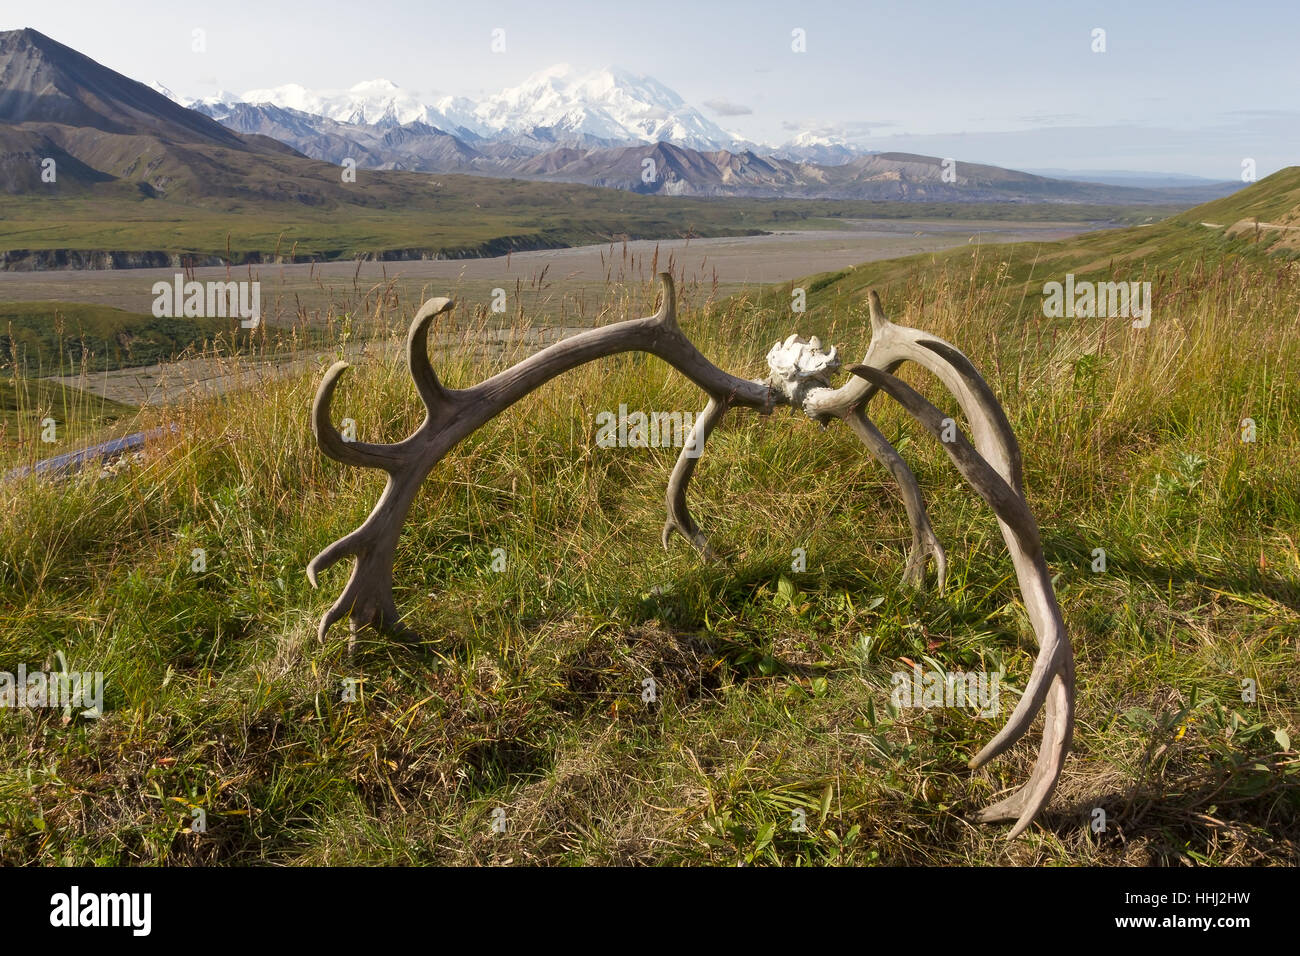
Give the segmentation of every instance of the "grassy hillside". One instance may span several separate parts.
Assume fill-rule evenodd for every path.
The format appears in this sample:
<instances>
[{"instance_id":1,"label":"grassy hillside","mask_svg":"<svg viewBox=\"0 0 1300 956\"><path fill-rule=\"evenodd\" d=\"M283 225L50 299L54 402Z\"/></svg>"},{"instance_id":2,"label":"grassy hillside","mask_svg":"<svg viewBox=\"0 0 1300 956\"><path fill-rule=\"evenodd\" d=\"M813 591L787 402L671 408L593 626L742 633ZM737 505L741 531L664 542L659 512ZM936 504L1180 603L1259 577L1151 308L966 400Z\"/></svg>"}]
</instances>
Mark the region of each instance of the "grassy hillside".
<instances>
[{"instance_id":1,"label":"grassy hillside","mask_svg":"<svg viewBox=\"0 0 1300 956\"><path fill-rule=\"evenodd\" d=\"M64 302L0 302L0 369L18 362L35 374L73 374L148 365L168 360L189 349L196 349L216 340L226 340L232 349L246 346L250 333L240 329L238 320L191 318L159 318L106 306Z\"/></svg>"},{"instance_id":2,"label":"grassy hillside","mask_svg":"<svg viewBox=\"0 0 1300 956\"><path fill-rule=\"evenodd\" d=\"M1229 227L1244 210L1268 222L1300 222L1300 167L1289 167L1231 197L1206 204L1152 224L1095 232L1058 243L1023 243L940 252L865 263L840 272L810 277L802 283L812 310L840 311L852 306L872 286L895 297L904 296L909 308L925 306L924 286L943 277L944 284L973 284L982 287L982 300L1018 326L1041 310L1044 282L1063 281L1066 274L1096 281L1151 281L1156 310L1168 305L1177 313L1184 295L1173 284L1178 276L1203 284L1211 272L1257 268L1272 283L1290 283L1300 251L1288 231ZM791 290L798 282L770 289L760 300L765 307L778 308L790 300ZM1074 319L1061 319L1062 329L1076 324ZM996 303L989 299L997 289Z\"/></svg>"},{"instance_id":3,"label":"grassy hillside","mask_svg":"<svg viewBox=\"0 0 1300 956\"><path fill-rule=\"evenodd\" d=\"M766 350L795 327L858 354L869 338L861 290L873 275L894 318L946 337L972 356L1002 400L1025 455L1025 482L1079 661L1076 745L1049 811L1014 845L968 816L1028 776L1035 752L1026 742L978 774L964 763L1001 723L958 710L896 710L889 705L891 674L917 662L950 670L1007 670L1003 716L1033 665L1032 637L996 525L927 436L878 397L869 412L916 470L950 563L947 593L915 593L899 585L909 530L895 487L843 427L823 431L800 416L734 414L711 439L690 496L699 521L733 557L730 566L706 566L678 540L667 554L657 545L673 449L598 449L596 414L617 408L698 411L700 393L657 360L625 355L569 372L489 425L437 466L408 520L396 561L397 602L429 642L409 650L372 639L350 660L343 629L318 644L314 625L347 576L336 567L311 591L302 570L312 555L365 518L382 486L381 475L330 463L315 448L305 417L318 375L141 415L135 427L178 420L180 436L152 448L145 463L113 478L0 487L0 671L56 661L108 675L104 717L96 721L45 711L0 719L0 861L7 863L343 863L1290 864L1300 863L1300 538L1300 291L1295 267L1207 229L1168 224L1027 250L999 248L884 263L810 281L810 312L792 318L787 298L737 299L703 312L704 290L683 288L683 326L706 354L736 374L762 376ZM1111 319L1045 320L1032 282L1069 267L1160 283L1150 329ZM350 372L335 398L336 418L354 417L361 440L399 440L422 419L408 374L375 356ZM468 349L437 364L450 386L469 384L519 356L475 351L473 322L457 315ZM411 314L405 307L386 316L397 342ZM912 370L904 376L950 408L927 380ZM1108 813L1105 833L1088 829L1096 807ZM1257 441L1240 440L1244 417L1257 422ZM806 549L807 571L791 569L792 549ZM656 702L641 699L646 676L656 680ZM1092 571L1096 547L1109 555L1105 572ZM495 810L505 811L506 833L492 834ZM609 288L613 317L627 289Z\"/></svg>"},{"instance_id":4,"label":"grassy hillside","mask_svg":"<svg viewBox=\"0 0 1300 956\"><path fill-rule=\"evenodd\" d=\"M1201 205L1179 217L1188 220L1227 222L1258 218L1265 221L1276 221L1286 218L1294 218L1300 207L1300 167L1289 167L1232 195Z\"/></svg>"},{"instance_id":5,"label":"grassy hillside","mask_svg":"<svg viewBox=\"0 0 1300 956\"><path fill-rule=\"evenodd\" d=\"M67 452L109 434L114 423L132 421L133 407L111 401L87 391L53 382L14 376L0 371L0 472L17 463L28 463ZM46 428L42 423L52 419L54 423L53 442L45 441Z\"/></svg>"}]
</instances>

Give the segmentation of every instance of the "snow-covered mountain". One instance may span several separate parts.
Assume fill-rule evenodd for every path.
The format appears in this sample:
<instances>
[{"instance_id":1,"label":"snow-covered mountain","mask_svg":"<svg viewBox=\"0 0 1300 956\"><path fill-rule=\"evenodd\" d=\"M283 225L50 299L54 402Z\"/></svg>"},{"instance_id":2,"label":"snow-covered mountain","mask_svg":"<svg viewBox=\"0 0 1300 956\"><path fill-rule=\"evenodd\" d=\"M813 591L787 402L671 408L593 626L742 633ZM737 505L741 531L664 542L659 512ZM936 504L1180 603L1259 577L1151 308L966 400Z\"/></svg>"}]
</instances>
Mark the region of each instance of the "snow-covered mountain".
<instances>
[{"instance_id":1,"label":"snow-covered mountain","mask_svg":"<svg viewBox=\"0 0 1300 956\"><path fill-rule=\"evenodd\" d=\"M450 95L427 103L384 78L362 82L346 90L313 90L297 84L250 90L238 96L224 93L198 101L181 99L159 83L152 86L171 99L220 119L240 104L267 105L325 118L338 123L388 128L416 122L465 138L510 142L550 149L558 145L623 145L666 141L698 150L742 149L754 146L718 126L660 81L613 67L584 72L562 63L536 73L520 83L478 102Z\"/></svg>"},{"instance_id":2,"label":"snow-covered mountain","mask_svg":"<svg viewBox=\"0 0 1300 956\"><path fill-rule=\"evenodd\" d=\"M325 118L339 123L388 127L420 122L453 133L465 130L474 134L478 133L472 114L475 104L463 98L448 97L429 105L384 78L359 83L346 90L311 90L299 84L288 84L272 88L250 90L238 97L228 95L223 105L232 107L238 104L268 105ZM206 105L217 106L208 98Z\"/></svg>"},{"instance_id":3,"label":"snow-covered mountain","mask_svg":"<svg viewBox=\"0 0 1300 956\"><path fill-rule=\"evenodd\" d=\"M842 165L873 151L818 131L804 130L781 146L769 152L775 158L801 162L808 162L829 165Z\"/></svg>"},{"instance_id":4,"label":"snow-covered mountain","mask_svg":"<svg viewBox=\"0 0 1300 956\"><path fill-rule=\"evenodd\" d=\"M684 102L678 94L650 76L638 75L612 67L588 72L579 71L564 63L532 75L522 83L486 99L473 112L482 129L500 134L530 134L539 128L567 135L586 135L617 143L653 143L666 141L693 149L710 150L733 147L739 140Z\"/></svg>"}]
</instances>

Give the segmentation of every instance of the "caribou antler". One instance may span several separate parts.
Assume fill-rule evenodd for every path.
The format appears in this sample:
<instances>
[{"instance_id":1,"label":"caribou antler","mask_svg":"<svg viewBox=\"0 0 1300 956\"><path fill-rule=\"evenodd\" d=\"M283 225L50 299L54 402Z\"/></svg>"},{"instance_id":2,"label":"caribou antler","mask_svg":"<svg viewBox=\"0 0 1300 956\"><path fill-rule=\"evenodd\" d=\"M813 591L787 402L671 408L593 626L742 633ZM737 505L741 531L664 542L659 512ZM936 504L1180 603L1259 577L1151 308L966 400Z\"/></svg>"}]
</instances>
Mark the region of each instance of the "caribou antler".
<instances>
[{"instance_id":1,"label":"caribou antler","mask_svg":"<svg viewBox=\"0 0 1300 956\"><path fill-rule=\"evenodd\" d=\"M717 368L700 353L678 327L672 278L661 272L663 300L656 314L587 331L552 345L472 388L454 391L441 385L428 360L428 322L453 306L449 299L429 299L414 318L407 342L409 368L428 414L414 434L394 445L345 441L330 422L329 405L346 363L337 363L326 372L312 406L313 428L323 453L340 462L385 470L389 481L370 515L359 528L326 548L309 563L306 573L315 587L318 573L348 555L356 560L346 588L320 620L319 635L347 614L354 646L358 630L365 626L407 637L413 633L401 623L391 592L395 545L412 502L429 471L460 441L521 398L563 372L597 358L626 351L646 351L670 363L704 390L710 399L692 429L668 482L663 546L678 532L709 559L717 555L687 509L686 490L706 441L730 407L749 407L767 415L777 404L801 409L815 421L843 420L899 483L913 535L903 580L921 587L929 561L935 561L938 587L943 589L947 557L931 526L915 475L863 411L878 390L887 393L939 440L958 470L996 513L1040 649L1026 689L1003 729L969 763L975 769L1019 741L1045 703L1046 717L1038 760L1027 785L980 814L981 821L1016 820L1009 837L1019 836L1046 803L1057 783L1070 742L1073 724L1073 657L1033 517L1023 496L1020 449L993 392L964 354L940 339L888 321L874 292L868 295L873 336L862 364L849 367L853 377L840 388L830 388L829 376L840 366L836 350L824 352L819 341L790 336L767 355L771 374L763 383L740 379ZM932 372L955 397L972 430L973 446L939 410L891 373L909 359Z\"/></svg>"}]
</instances>

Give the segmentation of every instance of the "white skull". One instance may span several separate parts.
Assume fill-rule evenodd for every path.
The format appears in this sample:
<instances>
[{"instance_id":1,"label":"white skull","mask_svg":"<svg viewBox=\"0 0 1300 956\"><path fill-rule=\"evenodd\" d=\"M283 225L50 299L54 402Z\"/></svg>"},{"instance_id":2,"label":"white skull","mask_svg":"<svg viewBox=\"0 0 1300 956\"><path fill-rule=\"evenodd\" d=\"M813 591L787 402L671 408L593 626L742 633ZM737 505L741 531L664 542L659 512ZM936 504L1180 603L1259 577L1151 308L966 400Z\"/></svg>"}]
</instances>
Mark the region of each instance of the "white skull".
<instances>
[{"instance_id":1,"label":"white skull","mask_svg":"<svg viewBox=\"0 0 1300 956\"><path fill-rule=\"evenodd\" d=\"M802 405L802 396L809 389L816 386L830 387L829 374L840 367L836 348L832 347L829 352L824 352L818 337L805 340L796 334L792 334L783 342L776 343L766 356L771 372L768 384L780 390L796 405Z\"/></svg>"}]
</instances>

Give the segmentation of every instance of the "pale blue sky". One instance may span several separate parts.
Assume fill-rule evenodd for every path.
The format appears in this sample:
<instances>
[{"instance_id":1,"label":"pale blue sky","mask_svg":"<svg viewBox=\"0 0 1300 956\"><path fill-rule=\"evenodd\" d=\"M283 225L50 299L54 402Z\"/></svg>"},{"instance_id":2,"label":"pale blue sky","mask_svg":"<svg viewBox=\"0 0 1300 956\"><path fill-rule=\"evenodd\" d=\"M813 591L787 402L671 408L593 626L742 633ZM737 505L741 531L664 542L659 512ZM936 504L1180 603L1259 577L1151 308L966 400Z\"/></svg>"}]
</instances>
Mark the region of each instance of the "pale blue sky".
<instances>
[{"instance_id":1,"label":"pale blue sky","mask_svg":"<svg viewBox=\"0 0 1300 956\"><path fill-rule=\"evenodd\" d=\"M1121 2L882 3L878 2L700 2L615 0L598 3L534 0L524 3L325 0L291 10L239 0L210 3L141 2L115 6L98 0L62 0L57 4L8 5L0 15L0 29L31 26L136 79L159 81L181 94L195 96L298 82L309 87L340 88L381 76L430 99L445 92L476 97L517 83L536 70L561 62L588 67L616 65L657 78L728 130L757 141L784 142L800 128L850 129L870 148L909 150L1019 168L1159 170L1235 180L1245 157L1255 158L1260 176L1300 161L1300 0L1253 0L1249 3ZM705 102L728 102L752 109L748 115L717 115ZM207 30L207 53L191 52L191 30ZM506 30L506 53L490 53L490 31ZM807 53L791 52L791 29L806 30ZM1106 29L1106 53L1092 53L1092 30Z\"/></svg>"}]
</instances>

